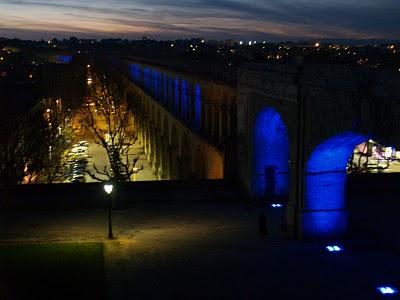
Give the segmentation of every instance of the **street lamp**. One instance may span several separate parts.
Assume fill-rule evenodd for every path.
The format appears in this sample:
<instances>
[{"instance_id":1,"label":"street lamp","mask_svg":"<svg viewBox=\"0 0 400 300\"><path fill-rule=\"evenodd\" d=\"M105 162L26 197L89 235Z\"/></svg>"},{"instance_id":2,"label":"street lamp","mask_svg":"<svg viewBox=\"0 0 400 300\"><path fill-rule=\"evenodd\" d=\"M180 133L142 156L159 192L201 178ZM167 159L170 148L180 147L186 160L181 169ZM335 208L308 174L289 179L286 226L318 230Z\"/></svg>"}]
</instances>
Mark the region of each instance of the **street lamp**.
<instances>
[{"instance_id":1,"label":"street lamp","mask_svg":"<svg viewBox=\"0 0 400 300\"><path fill-rule=\"evenodd\" d=\"M108 238L111 239L113 238L112 227L112 221L111 217L112 203L111 194L113 190L113 185L111 184L105 184L104 187L104 189L107 195L108 195L109 205L108 215L109 227Z\"/></svg>"}]
</instances>

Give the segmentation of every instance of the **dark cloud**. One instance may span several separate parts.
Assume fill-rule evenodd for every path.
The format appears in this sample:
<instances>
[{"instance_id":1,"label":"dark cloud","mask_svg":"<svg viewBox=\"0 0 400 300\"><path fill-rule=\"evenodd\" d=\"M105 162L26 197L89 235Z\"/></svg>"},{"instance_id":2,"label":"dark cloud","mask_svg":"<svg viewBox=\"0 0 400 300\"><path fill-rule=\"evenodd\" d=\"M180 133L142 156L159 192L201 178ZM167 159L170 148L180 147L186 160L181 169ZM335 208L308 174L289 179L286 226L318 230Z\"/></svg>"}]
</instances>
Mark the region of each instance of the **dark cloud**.
<instances>
[{"instance_id":1,"label":"dark cloud","mask_svg":"<svg viewBox=\"0 0 400 300\"><path fill-rule=\"evenodd\" d=\"M400 34L400 0L323 0L173 0L98 0L94 2L79 0L62 1L58 0L47 1L43 0L3 0L0 4L0 18L11 24L8 28L11 33L13 28L26 31L37 31L40 27L45 31L49 24L57 25L52 28L47 28L50 32L63 32L74 29L78 32L96 35L103 33L107 37L112 30L114 34L129 35L133 37L140 32L151 32L154 36L175 38L183 36L196 35L213 38L247 37L284 38L312 38L316 37L347 38L398 38ZM47 21L29 25L23 16L29 12L42 11ZM61 23L60 16L68 17L69 24ZM88 26L89 22L99 25L94 28ZM100 24L109 24L107 29Z\"/></svg>"}]
</instances>

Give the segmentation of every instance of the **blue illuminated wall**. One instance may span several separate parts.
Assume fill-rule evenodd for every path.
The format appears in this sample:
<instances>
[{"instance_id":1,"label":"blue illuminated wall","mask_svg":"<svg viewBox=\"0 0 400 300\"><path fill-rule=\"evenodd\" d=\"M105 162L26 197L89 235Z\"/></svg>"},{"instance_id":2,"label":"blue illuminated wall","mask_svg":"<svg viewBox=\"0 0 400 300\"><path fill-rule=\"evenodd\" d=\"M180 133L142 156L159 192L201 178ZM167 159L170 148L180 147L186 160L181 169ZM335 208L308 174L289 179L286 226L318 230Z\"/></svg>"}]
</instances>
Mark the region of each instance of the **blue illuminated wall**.
<instances>
[{"instance_id":1,"label":"blue illuminated wall","mask_svg":"<svg viewBox=\"0 0 400 300\"><path fill-rule=\"evenodd\" d=\"M201 124L201 91L200 86L198 83L195 85L194 92L194 116L195 126L196 128L200 128Z\"/></svg>"},{"instance_id":2,"label":"blue illuminated wall","mask_svg":"<svg viewBox=\"0 0 400 300\"><path fill-rule=\"evenodd\" d=\"M178 111L180 97L179 88L179 79L176 77L175 76L174 83L174 99L173 110L176 114Z\"/></svg>"},{"instance_id":3,"label":"blue illuminated wall","mask_svg":"<svg viewBox=\"0 0 400 300\"><path fill-rule=\"evenodd\" d=\"M56 58L56 63L65 64L70 64L72 61L72 56L70 55L57 55Z\"/></svg>"},{"instance_id":4,"label":"blue illuminated wall","mask_svg":"<svg viewBox=\"0 0 400 300\"><path fill-rule=\"evenodd\" d=\"M129 75L133 82L142 88L156 100L176 115L180 112L180 116L183 120L187 120L189 125L199 129L201 120L201 89L200 84L191 82L177 76L165 72L161 72L157 69L153 67L134 63L128 65Z\"/></svg>"},{"instance_id":5,"label":"blue illuminated wall","mask_svg":"<svg viewBox=\"0 0 400 300\"><path fill-rule=\"evenodd\" d=\"M305 213L303 217L303 233L306 235L324 237L339 235L344 233L347 226L347 214L345 210L345 186L347 175L346 171L347 163L356 146L369 139L365 136L351 132L346 132L330 138L326 140L317 146L312 153L306 166L305 191Z\"/></svg>"},{"instance_id":6,"label":"blue illuminated wall","mask_svg":"<svg viewBox=\"0 0 400 300\"><path fill-rule=\"evenodd\" d=\"M259 113L257 117L254 128L253 158L252 181L252 193L257 197L263 197L265 192L266 187L265 166L276 166L275 195L279 196L288 195L288 171L289 149L289 143L286 128L279 114L275 110L268 108Z\"/></svg>"}]
</instances>

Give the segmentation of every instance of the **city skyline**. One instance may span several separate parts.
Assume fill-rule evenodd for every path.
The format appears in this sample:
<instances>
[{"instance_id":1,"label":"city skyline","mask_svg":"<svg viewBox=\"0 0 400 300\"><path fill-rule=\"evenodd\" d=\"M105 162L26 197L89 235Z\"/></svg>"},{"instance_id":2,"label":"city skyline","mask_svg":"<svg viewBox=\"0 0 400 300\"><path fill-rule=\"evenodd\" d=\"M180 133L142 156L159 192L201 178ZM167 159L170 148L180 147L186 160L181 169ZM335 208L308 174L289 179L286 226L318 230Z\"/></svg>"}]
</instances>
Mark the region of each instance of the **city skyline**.
<instances>
[{"instance_id":1,"label":"city skyline","mask_svg":"<svg viewBox=\"0 0 400 300\"><path fill-rule=\"evenodd\" d=\"M146 35L159 39L173 39L193 37L202 37L210 39L259 39L281 40L334 38L353 39L397 39L400 35L400 28L395 21L400 12L400 5L393 0L388 0L377 2L370 0L360 3L356 1L331 0L327 1L307 0L290 1L286 0L274 0L267 3L259 0L244 1L216 0L187 1L179 0L173 2L165 0L139 0L134 3L127 0L86 2L82 0L65 1L5 0L0 3L0 36L33 39L49 38L53 37L64 38L72 35L83 38L102 38L117 37L133 39Z\"/></svg>"}]
</instances>

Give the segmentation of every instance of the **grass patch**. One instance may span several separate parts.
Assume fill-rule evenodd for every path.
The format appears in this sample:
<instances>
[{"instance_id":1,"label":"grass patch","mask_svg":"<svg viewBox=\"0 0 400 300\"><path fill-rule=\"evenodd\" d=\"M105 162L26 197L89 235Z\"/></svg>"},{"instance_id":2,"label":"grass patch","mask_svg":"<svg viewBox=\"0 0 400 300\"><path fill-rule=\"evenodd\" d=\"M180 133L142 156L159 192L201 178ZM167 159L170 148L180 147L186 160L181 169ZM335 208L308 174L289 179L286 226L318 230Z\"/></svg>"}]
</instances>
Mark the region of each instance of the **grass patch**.
<instances>
[{"instance_id":1,"label":"grass patch","mask_svg":"<svg viewBox=\"0 0 400 300\"><path fill-rule=\"evenodd\" d=\"M0 299L79 299L83 298L90 299L101 299L105 298L104 278L104 261L103 244L99 243L66 243L64 244L52 243L50 244L8 245L0 246Z\"/></svg>"}]
</instances>

